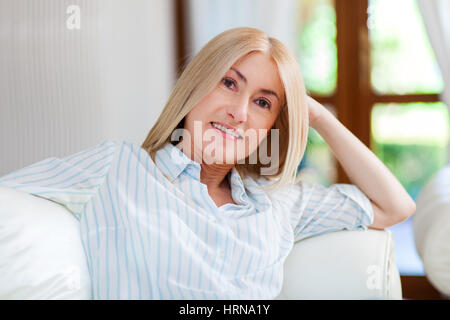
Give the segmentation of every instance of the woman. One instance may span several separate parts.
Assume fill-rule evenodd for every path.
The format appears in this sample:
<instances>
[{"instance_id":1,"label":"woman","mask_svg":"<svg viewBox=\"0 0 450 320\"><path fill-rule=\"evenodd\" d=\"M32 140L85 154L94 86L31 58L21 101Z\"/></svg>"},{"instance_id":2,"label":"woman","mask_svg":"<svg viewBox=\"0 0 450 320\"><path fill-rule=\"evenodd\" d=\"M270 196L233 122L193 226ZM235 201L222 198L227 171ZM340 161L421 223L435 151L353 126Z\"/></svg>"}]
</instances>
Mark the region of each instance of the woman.
<instances>
[{"instance_id":1,"label":"woman","mask_svg":"<svg viewBox=\"0 0 450 320\"><path fill-rule=\"evenodd\" d=\"M280 293L283 277L283 264L295 241L326 232L347 229L384 228L404 220L414 212L415 204L400 184L384 165L324 107L306 95L299 69L294 57L283 44L255 28L237 28L226 31L212 39L187 66L177 83L166 106L141 147L124 141L106 141L92 148L63 159L50 158L1 178L0 183L61 203L80 219L82 236L92 280L94 299L273 299ZM336 184L329 187L299 181L296 172L305 150L309 125L317 130L326 141L354 184Z\"/></svg>"}]
</instances>

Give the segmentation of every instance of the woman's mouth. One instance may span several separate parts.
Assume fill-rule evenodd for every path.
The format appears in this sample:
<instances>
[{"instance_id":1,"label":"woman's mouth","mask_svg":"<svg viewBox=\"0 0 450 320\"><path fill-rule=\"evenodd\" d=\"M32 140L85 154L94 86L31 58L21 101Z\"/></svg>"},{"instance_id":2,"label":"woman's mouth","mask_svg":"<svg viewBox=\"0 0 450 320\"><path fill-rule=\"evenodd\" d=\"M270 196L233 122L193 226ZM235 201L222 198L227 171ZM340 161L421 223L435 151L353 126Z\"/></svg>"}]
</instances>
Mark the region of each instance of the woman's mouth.
<instances>
[{"instance_id":1,"label":"woman's mouth","mask_svg":"<svg viewBox=\"0 0 450 320\"><path fill-rule=\"evenodd\" d=\"M233 140L240 139L242 139L242 135L241 137L238 133L231 129L227 128L224 126L214 122L210 122L210 124L212 127L213 128L222 134L225 138Z\"/></svg>"}]
</instances>

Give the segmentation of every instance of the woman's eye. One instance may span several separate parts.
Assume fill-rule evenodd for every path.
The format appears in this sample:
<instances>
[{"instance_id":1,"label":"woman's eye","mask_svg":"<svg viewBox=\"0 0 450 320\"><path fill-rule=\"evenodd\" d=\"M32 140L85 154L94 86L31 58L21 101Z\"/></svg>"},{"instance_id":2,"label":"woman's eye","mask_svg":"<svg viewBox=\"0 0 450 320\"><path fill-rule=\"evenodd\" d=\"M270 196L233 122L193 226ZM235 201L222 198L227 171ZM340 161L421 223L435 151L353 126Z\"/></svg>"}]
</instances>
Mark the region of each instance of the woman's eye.
<instances>
[{"instance_id":1,"label":"woman's eye","mask_svg":"<svg viewBox=\"0 0 450 320\"><path fill-rule=\"evenodd\" d=\"M231 85L234 85L235 87L235 82L233 80L226 78L224 78L223 80L222 78L222 82L226 87L230 88Z\"/></svg>"},{"instance_id":2,"label":"woman's eye","mask_svg":"<svg viewBox=\"0 0 450 320\"><path fill-rule=\"evenodd\" d=\"M227 78L223 78L221 82L228 88L232 89L235 87L236 87L236 83L234 80ZM258 105L266 109L270 109L270 103L268 102L264 99L258 99L257 102ZM234 87L232 87L233 85Z\"/></svg>"},{"instance_id":3,"label":"woman's eye","mask_svg":"<svg viewBox=\"0 0 450 320\"><path fill-rule=\"evenodd\" d=\"M264 108L270 108L270 102L269 104L266 100L262 99L258 99L257 101L257 104ZM258 103L259 102L263 102L262 104Z\"/></svg>"}]
</instances>

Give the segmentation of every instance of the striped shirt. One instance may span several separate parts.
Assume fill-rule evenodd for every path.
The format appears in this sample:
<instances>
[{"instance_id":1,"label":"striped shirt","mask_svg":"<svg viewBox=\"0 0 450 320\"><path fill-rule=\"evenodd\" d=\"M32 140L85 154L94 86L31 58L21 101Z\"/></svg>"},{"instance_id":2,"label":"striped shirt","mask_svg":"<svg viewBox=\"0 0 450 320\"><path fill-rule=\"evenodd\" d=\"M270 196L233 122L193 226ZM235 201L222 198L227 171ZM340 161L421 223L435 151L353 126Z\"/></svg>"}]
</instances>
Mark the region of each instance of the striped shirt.
<instances>
[{"instance_id":1,"label":"striped shirt","mask_svg":"<svg viewBox=\"0 0 450 320\"><path fill-rule=\"evenodd\" d=\"M274 299L280 292L283 279L283 265L295 241L325 233L340 230L366 230L373 220L373 211L369 200L358 187L348 184L334 184L329 187L305 182L287 186L269 194L260 188L266 179L245 177L244 182L234 167L228 174L234 203L226 203L218 208L208 193L207 186L200 182L200 165L186 156L179 148L168 143L156 153L155 163L141 146L124 141L107 140L91 148L64 158L49 158L1 177L0 184L57 202L62 205L80 220L81 236L87 259L92 283L92 295L94 299Z\"/></svg>"}]
</instances>

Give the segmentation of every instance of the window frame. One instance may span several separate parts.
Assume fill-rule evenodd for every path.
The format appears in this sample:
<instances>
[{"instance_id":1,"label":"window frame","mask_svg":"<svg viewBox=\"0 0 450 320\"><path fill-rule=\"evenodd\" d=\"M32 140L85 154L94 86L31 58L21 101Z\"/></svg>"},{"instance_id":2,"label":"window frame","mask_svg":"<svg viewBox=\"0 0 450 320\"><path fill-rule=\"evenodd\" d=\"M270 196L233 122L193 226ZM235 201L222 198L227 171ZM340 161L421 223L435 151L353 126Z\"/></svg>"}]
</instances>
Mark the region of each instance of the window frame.
<instances>
[{"instance_id":1,"label":"window frame","mask_svg":"<svg viewBox=\"0 0 450 320\"><path fill-rule=\"evenodd\" d=\"M319 102L328 102L334 104L336 108L338 119L356 136L368 147L372 150L371 139L371 112L374 105L378 103L400 103L423 102L437 102L441 101L439 94L378 94L372 88L370 78L371 67L370 60L370 50L369 31L367 26L368 14L368 0L335 0L337 31L337 50L338 54L337 89L333 95L327 98L316 97ZM338 162L338 183L350 183L349 179Z\"/></svg>"}]
</instances>

